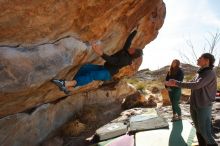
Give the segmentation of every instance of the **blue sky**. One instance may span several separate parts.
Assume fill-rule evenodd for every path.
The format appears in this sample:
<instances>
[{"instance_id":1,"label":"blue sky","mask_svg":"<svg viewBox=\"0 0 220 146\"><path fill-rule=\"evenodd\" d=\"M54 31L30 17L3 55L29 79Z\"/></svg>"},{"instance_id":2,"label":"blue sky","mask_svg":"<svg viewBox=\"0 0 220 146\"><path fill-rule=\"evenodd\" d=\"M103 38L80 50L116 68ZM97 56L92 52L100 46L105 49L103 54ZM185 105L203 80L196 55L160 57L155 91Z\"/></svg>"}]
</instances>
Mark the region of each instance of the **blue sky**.
<instances>
[{"instance_id":1,"label":"blue sky","mask_svg":"<svg viewBox=\"0 0 220 146\"><path fill-rule=\"evenodd\" d=\"M164 24L160 30L158 37L144 48L144 57L143 62L140 69L148 68L154 70L169 64L171 63L173 59L178 59L183 62L185 61L181 58L180 51L191 58L191 48L187 45L186 41L190 39L195 48L196 54L199 56L203 51L204 47L208 48L205 38L210 39L210 33L220 32L220 0L164 0L166 7L167 11L165 20ZM220 40L217 45L215 55L220 57ZM216 63L219 61L217 59Z\"/></svg>"}]
</instances>

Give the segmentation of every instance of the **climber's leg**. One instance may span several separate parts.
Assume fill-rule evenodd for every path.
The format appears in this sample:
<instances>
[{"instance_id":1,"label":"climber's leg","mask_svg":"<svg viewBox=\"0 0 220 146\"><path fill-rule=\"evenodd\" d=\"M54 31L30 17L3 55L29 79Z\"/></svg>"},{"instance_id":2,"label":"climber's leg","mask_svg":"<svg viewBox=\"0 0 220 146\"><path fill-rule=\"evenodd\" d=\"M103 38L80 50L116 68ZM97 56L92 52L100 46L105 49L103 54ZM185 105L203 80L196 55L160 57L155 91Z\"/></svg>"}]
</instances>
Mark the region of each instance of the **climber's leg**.
<instances>
[{"instance_id":1,"label":"climber's leg","mask_svg":"<svg viewBox=\"0 0 220 146\"><path fill-rule=\"evenodd\" d=\"M74 86L82 86L87 84L93 81L94 80L103 80L101 81L107 80L111 80L111 76L108 70L103 66L97 66L99 67L94 70L89 71L85 74L84 72L82 75L78 75L74 77L75 82L76 80L76 85Z\"/></svg>"}]
</instances>

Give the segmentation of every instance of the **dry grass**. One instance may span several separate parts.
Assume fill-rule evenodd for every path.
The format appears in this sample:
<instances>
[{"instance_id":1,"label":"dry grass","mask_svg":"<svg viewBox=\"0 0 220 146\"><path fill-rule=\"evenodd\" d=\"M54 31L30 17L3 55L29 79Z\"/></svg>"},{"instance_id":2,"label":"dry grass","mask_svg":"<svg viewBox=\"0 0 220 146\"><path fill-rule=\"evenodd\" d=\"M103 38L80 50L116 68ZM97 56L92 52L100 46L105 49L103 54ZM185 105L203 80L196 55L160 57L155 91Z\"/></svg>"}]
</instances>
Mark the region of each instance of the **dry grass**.
<instances>
[{"instance_id":1,"label":"dry grass","mask_svg":"<svg viewBox=\"0 0 220 146\"><path fill-rule=\"evenodd\" d=\"M160 89L164 88L164 84L162 80L161 82L161 79L155 80L150 80L140 81L136 78L129 78L124 80L128 81L127 82L135 86L137 90L142 90L140 91L149 90L151 91L153 88L157 87L156 88Z\"/></svg>"},{"instance_id":2,"label":"dry grass","mask_svg":"<svg viewBox=\"0 0 220 146\"><path fill-rule=\"evenodd\" d=\"M146 85L146 89L150 90L150 91L155 87L159 89L161 89L165 87L164 84L165 83L159 80L154 80L152 81L145 81Z\"/></svg>"},{"instance_id":3,"label":"dry grass","mask_svg":"<svg viewBox=\"0 0 220 146\"><path fill-rule=\"evenodd\" d=\"M125 78L125 80L129 83L133 85L135 85L140 81L138 79L134 78Z\"/></svg>"}]
</instances>

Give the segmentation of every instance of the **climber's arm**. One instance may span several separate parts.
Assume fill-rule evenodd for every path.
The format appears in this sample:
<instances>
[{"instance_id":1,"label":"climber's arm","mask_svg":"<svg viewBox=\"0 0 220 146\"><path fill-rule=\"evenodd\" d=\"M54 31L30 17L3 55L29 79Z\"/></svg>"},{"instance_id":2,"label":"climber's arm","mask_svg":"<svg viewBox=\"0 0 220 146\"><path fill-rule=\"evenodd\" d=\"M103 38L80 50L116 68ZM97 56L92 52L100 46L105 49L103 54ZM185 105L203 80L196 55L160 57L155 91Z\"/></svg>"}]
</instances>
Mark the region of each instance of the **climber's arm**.
<instances>
[{"instance_id":1,"label":"climber's arm","mask_svg":"<svg viewBox=\"0 0 220 146\"><path fill-rule=\"evenodd\" d=\"M128 50L130 48L132 41L135 36L137 32L135 29L128 37L124 45L122 50Z\"/></svg>"}]
</instances>

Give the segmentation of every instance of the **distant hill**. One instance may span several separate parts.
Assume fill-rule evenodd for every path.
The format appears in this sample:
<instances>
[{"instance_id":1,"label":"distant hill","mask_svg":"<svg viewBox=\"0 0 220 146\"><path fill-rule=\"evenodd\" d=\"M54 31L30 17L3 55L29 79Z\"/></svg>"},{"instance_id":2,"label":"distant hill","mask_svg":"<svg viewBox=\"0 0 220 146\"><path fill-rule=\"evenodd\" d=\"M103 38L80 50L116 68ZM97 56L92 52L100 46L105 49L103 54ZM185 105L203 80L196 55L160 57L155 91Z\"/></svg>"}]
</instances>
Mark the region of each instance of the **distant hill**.
<instances>
[{"instance_id":1,"label":"distant hill","mask_svg":"<svg viewBox=\"0 0 220 146\"><path fill-rule=\"evenodd\" d=\"M196 72L199 68L191 65L189 64L182 64L181 66L185 74L191 74ZM160 75L167 74L168 69L169 71L170 66L166 66L164 67L163 67L160 69L153 71L153 74L156 75Z\"/></svg>"},{"instance_id":2,"label":"distant hill","mask_svg":"<svg viewBox=\"0 0 220 146\"><path fill-rule=\"evenodd\" d=\"M152 71L148 69L145 69L141 70L136 73L135 77L140 79L143 80L147 80L162 79L162 81L165 77L170 67L171 66L165 66L157 70ZM189 64L182 64L181 66L183 70L185 75L187 76L191 76L194 75L199 68L191 65Z\"/></svg>"}]
</instances>

